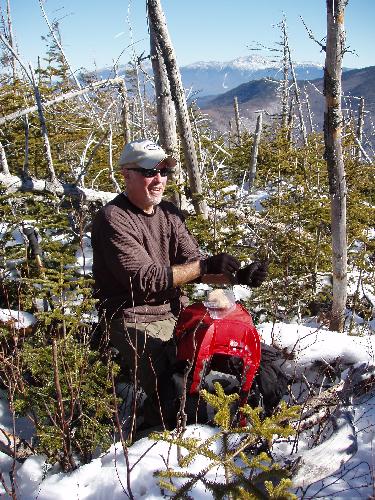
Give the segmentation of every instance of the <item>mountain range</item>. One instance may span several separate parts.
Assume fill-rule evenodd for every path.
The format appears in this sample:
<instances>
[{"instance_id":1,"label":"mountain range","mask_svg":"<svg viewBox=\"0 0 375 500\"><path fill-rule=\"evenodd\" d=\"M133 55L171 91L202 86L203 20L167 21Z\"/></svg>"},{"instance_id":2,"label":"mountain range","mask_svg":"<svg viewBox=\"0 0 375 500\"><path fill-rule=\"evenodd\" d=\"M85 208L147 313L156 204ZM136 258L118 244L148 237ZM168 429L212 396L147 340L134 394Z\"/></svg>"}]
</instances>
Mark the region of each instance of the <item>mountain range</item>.
<instances>
[{"instance_id":1,"label":"mountain range","mask_svg":"<svg viewBox=\"0 0 375 500\"><path fill-rule=\"evenodd\" d=\"M280 112L280 99L278 93L278 83L267 79L246 82L233 89L217 96L205 97L197 100L201 110L211 118L214 128L221 131L228 130L228 124L234 115L233 107L234 97L237 97L241 121L243 126L250 130L254 128L257 115L262 109L266 120L270 121L270 116ZM346 117L351 116L356 119L360 96L364 98L366 114L364 131L369 136L375 137L371 117L375 117L375 66L344 71L342 76L343 102L343 108ZM325 101L323 94L323 77L312 80L298 80L298 86L302 93L301 98L306 121L308 124L306 97L309 102L314 130L322 130Z\"/></svg>"},{"instance_id":2,"label":"mountain range","mask_svg":"<svg viewBox=\"0 0 375 500\"><path fill-rule=\"evenodd\" d=\"M233 119L233 102L235 95L238 99L240 116L243 126L249 130L253 130L258 110L263 110L266 122L270 115L280 112L280 101L277 91L280 81L283 77L280 60L274 61L255 54L225 62L216 61L198 62L180 67L181 77L190 99L194 99L202 110L211 118L213 127L220 131L228 130L229 120ZM343 99L344 108L350 111L354 117L358 104L358 97L365 97L365 108L368 113L367 118L375 115L375 65L367 68L357 69L351 69L343 68L343 93L348 97ZM324 106L323 87L323 68L321 64L312 62L294 62L294 68L299 87L302 91L302 101L306 102L305 93L308 97L315 130L322 130ZM113 76L113 69L105 68L98 72L100 77L104 79ZM143 70L151 75L152 71L150 60L146 59L142 64ZM369 118L365 124L365 132L373 134ZM118 66L118 74L123 75L130 66ZM306 115L306 103L303 108Z\"/></svg>"},{"instance_id":3,"label":"mountain range","mask_svg":"<svg viewBox=\"0 0 375 500\"><path fill-rule=\"evenodd\" d=\"M189 90L190 95L202 97L223 93L251 80L257 80L263 78L270 78L278 80L283 77L280 67L280 61L275 61L264 58L258 55L251 55L244 57L240 57L230 61L224 62L217 61L199 62L180 67L181 75L184 87ZM323 76L323 69L320 64L311 62L295 62L295 72L298 79L315 79ZM104 68L98 71L99 77L106 79L114 76L112 68ZM152 74L151 64L148 59L142 62L142 69L148 73ZM129 65L120 65L117 71L120 76L124 74Z\"/></svg>"},{"instance_id":4,"label":"mountain range","mask_svg":"<svg viewBox=\"0 0 375 500\"><path fill-rule=\"evenodd\" d=\"M210 61L212 62L197 62L180 68L182 80L185 87L191 89L192 93L197 93L199 97L223 93L251 80L258 80L264 78L271 78L277 80L281 79L283 76L280 66L280 61L273 61L257 55L245 56L226 62ZM315 79L323 76L323 69L321 65L313 62L303 62L295 64L295 71L297 79Z\"/></svg>"}]
</instances>

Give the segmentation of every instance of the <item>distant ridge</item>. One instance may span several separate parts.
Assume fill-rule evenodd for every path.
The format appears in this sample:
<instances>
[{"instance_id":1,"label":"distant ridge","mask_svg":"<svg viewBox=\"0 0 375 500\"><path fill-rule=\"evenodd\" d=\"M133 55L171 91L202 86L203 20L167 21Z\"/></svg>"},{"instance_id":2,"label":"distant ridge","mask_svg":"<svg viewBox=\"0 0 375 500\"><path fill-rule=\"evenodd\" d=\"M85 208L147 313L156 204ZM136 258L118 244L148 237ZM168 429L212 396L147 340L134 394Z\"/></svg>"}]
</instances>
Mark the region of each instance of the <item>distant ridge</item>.
<instances>
[{"instance_id":1,"label":"distant ridge","mask_svg":"<svg viewBox=\"0 0 375 500\"><path fill-rule=\"evenodd\" d=\"M249 81L223 94L197 100L198 104L204 112L211 117L213 125L217 130L228 130L229 120L233 119L233 102L235 95L238 100L240 114L243 125L250 130L254 127L258 110L263 110L268 114L280 113L280 100L277 94L277 82L272 82L268 78L255 81ZM342 76L343 100L343 108L350 110L355 120L359 102L358 98L363 97L365 101L365 108L368 118L375 118L375 65L370 67L345 71ZM323 78L311 80L298 80L299 88L308 95L315 130L322 130L324 108L323 85ZM369 120L365 120L365 132L370 135L372 131ZM306 114L306 105L303 110Z\"/></svg>"}]
</instances>

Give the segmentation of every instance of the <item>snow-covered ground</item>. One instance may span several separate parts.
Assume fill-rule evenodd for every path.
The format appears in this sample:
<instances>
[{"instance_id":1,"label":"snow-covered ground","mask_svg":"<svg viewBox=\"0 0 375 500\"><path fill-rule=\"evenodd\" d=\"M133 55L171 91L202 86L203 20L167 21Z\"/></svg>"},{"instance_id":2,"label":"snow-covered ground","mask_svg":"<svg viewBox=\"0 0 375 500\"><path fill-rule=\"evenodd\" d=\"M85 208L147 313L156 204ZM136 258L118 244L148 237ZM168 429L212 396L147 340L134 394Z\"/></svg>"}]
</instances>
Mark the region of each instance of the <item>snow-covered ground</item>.
<instances>
[{"instance_id":1,"label":"snow-covered ground","mask_svg":"<svg viewBox=\"0 0 375 500\"><path fill-rule=\"evenodd\" d=\"M342 499L367 498L374 494L373 485L375 460L373 448L375 433L375 392L350 400L326 428L317 446L310 446L317 437L316 431L301 433L297 444L293 439L287 442L280 441L274 445L273 452L279 460L293 460L300 456L300 468L295 478L300 488L295 490L299 498L304 491L304 498L338 498ZM72 473L62 473L56 466L49 469L43 456L34 456L16 466L15 479L17 486L17 498L22 499L54 500L71 498L97 500L107 498L125 498L129 480L133 498L162 499L163 495L153 474L154 470L165 469L166 459L173 468L178 469L177 463L176 448L165 443L155 443L146 437L134 443L128 450L129 473L120 443L114 443L111 448L88 464L80 467ZM311 382L322 363L330 363L338 367L337 382L346 377L350 367L365 364L369 366L375 365L375 346L374 325L367 324L360 337L329 331L311 321L307 324L286 323L262 324L258 329L265 343L273 342L291 354L284 367L290 373L296 374L301 382L305 376ZM11 432L11 419L4 394L0 402L0 426ZM214 428L202 425L188 427L186 434L206 439L215 432ZM0 452L0 467L5 479L13 461ZM211 494L206 492L203 485L199 484L190 495L196 499L211 498ZM189 467L189 471L200 471L207 464L200 457ZM223 471L216 470L211 473L218 480L223 479ZM322 390L329 384L323 377L319 381Z\"/></svg>"},{"instance_id":2,"label":"snow-covered ground","mask_svg":"<svg viewBox=\"0 0 375 500\"><path fill-rule=\"evenodd\" d=\"M298 440L279 441L274 444L272 451L275 458L281 462L296 461L295 483L297 496L305 498L336 498L340 499L369 498L375 494L375 442L375 389L373 391L348 400L346 406L341 406L323 426L299 434ZM117 442L87 465L83 465L71 473L63 473L57 466L49 467L44 456L34 456L15 466L14 477L17 488L17 498L21 500L38 499L53 500L77 498L94 500L123 498L129 495L129 486L134 499L156 499L165 498L152 472L165 468L166 460L173 469L178 470L176 448L161 442L156 443L144 437L128 448L127 466L121 444ZM355 315L350 330L354 334L331 332L312 318L299 323L289 323L261 324L258 328L264 342L275 344L289 354L283 368L298 379L293 388L296 399L310 391L318 392L341 380L345 383L351 368L365 366L368 373L372 373L375 366L375 318L368 323ZM30 315L8 310L0 310L0 320L14 328L26 328L32 325L34 318ZM76 255L81 274L91 273L92 251L88 234ZM5 394L0 392L0 428L12 433L12 420ZM214 428L206 425L188 426L186 435L207 439L216 432ZM12 459L0 452L0 470L5 480L9 485L9 473L12 469ZM26 439L30 438L32 430L23 418L17 421L17 433ZM200 482L191 493L193 499L213 498L206 490ZM234 292L237 300L249 298L249 291L246 287L234 286ZM199 473L206 464L203 458L198 458L188 469ZM217 481L224 480L224 471L213 469L211 478ZM374 290L364 286L362 292L374 304ZM261 197L266 197L266 193L258 193L254 200L257 210L261 210ZM197 299L202 301L208 286L197 287ZM14 231L12 244L24 244L20 233ZM322 375L322 366L334 366L334 374ZM353 287L357 287L358 279L352 274ZM0 224L0 239L5 230ZM0 484L0 496L5 490ZM0 441L4 439L0 430Z\"/></svg>"}]
</instances>

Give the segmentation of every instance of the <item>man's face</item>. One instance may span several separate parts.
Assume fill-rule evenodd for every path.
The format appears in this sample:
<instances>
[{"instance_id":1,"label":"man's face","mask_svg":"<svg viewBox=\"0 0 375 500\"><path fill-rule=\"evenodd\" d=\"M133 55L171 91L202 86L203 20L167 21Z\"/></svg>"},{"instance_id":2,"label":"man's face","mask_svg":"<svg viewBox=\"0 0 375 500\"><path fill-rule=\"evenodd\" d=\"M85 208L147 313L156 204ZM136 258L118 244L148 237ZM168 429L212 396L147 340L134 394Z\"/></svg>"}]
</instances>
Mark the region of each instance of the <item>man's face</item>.
<instances>
[{"instance_id":1,"label":"man's face","mask_svg":"<svg viewBox=\"0 0 375 500\"><path fill-rule=\"evenodd\" d=\"M123 169L123 174L126 181L126 190L129 200L140 209L147 213L153 213L153 207L161 202L167 180L167 175L162 175L159 173L152 177L144 177L141 172L130 169L139 167L135 166L133 167ZM158 165L158 169L162 169L164 165Z\"/></svg>"}]
</instances>

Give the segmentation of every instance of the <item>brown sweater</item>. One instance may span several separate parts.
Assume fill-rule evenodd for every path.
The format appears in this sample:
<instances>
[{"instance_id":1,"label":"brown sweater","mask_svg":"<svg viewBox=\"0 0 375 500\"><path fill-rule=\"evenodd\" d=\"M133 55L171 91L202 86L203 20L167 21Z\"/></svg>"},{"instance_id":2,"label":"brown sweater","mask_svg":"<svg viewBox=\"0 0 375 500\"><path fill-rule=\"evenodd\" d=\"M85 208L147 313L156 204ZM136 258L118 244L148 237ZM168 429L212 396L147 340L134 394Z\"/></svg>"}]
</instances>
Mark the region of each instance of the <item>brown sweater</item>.
<instances>
[{"instance_id":1,"label":"brown sweater","mask_svg":"<svg viewBox=\"0 0 375 500\"><path fill-rule=\"evenodd\" d=\"M123 315L126 320L144 322L155 321L168 318L178 314L181 307L181 290L173 287L171 266L190 262L201 258L197 243L186 227L183 215L172 203L165 201L156 206L153 214L146 214L131 203L126 196L122 193L100 210L94 218L91 237L93 250L93 273L95 281L95 294L99 301L99 309L110 315Z\"/></svg>"}]
</instances>

